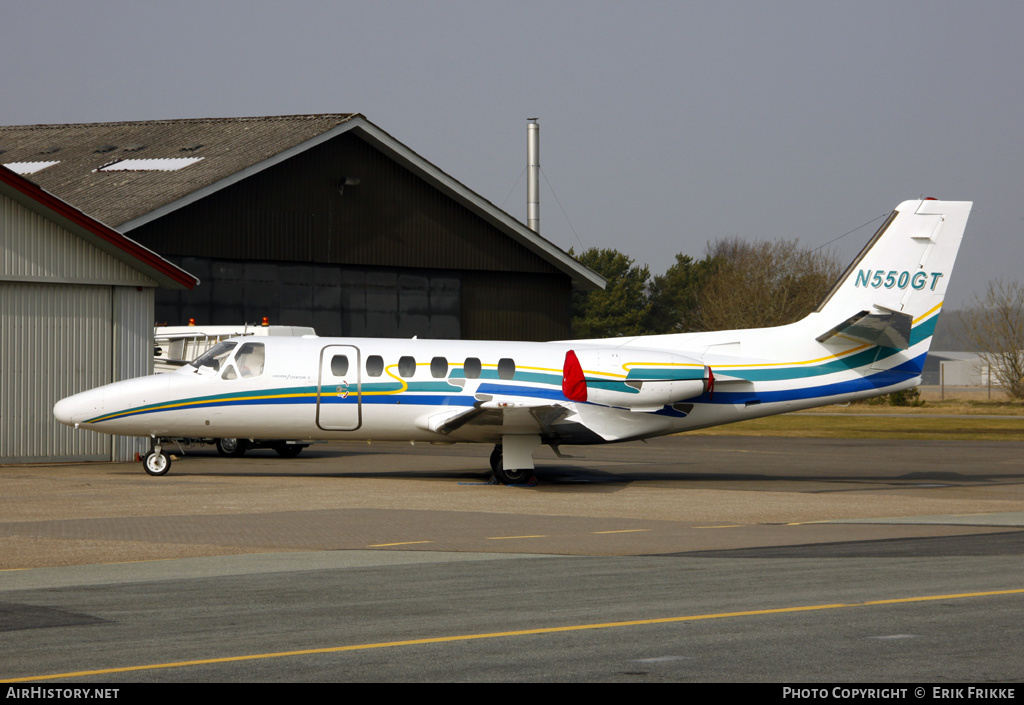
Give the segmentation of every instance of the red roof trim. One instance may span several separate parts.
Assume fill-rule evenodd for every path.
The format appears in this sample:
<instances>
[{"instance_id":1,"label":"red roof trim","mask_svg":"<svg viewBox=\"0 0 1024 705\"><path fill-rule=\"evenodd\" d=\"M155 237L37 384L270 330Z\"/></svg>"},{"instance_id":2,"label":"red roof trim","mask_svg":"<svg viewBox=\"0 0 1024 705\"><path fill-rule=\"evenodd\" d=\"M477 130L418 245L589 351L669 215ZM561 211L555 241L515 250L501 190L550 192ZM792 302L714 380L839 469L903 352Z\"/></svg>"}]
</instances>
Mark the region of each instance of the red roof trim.
<instances>
[{"instance_id":1,"label":"red roof trim","mask_svg":"<svg viewBox=\"0 0 1024 705\"><path fill-rule=\"evenodd\" d=\"M44 190L34 183L0 164L0 182L10 186L53 212L95 235L154 270L189 289L193 289L199 280L155 253L91 217L57 197Z\"/></svg>"}]
</instances>

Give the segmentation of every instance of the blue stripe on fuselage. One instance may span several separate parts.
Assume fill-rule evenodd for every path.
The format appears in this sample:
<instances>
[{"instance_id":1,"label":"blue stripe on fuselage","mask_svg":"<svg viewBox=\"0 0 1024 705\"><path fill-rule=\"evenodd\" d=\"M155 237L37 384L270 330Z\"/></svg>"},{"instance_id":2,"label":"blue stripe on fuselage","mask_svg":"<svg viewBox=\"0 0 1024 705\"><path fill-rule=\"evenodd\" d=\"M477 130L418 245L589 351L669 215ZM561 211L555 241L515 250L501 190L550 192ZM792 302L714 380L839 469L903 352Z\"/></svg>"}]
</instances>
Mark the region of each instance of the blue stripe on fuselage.
<instances>
[{"instance_id":1,"label":"blue stripe on fuselage","mask_svg":"<svg viewBox=\"0 0 1024 705\"><path fill-rule=\"evenodd\" d=\"M809 387L757 392L737 392L715 391L709 400L707 393L686 401L697 401L702 403L743 404L754 401L766 403L803 400L880 389L904 382L921 374L926 354L925 353L892 369L869 375L831 384Z\"/></svg>"},{"instance_id":2,"label":"blue stripe on fuselage","mask_svg":"<svg viewBox=\"0 0 1024 705\"><path fill-rule=\"evenodd\" d=\"M472 406L476 401L473 396L465 392L450 394L396 393L359 395L352 393L345 397L326 394L316 395L313 388L293 388L282 390L272 389L246 392L234 398L219 395L206 398L177 400L102 416L102 420L112 420L158 412L185 411L199 408L262 405L322 404L336 405L361 403L378 405L402 403L423 406ZM927 352L887 370L882 370L874 374L825 385L758 392L753 390L737 392L717 391L709 398L707 393L683 401L720 404L743 404L756 401L763 403L804 400L879 389L903 382L922 373ZM511 384L482 383L475 392L479 394L510 396L543 399L559 402L568 401L559 387L541 387ZM95 423L95 419L85 423Z\"/></svg>"}]
</instances>

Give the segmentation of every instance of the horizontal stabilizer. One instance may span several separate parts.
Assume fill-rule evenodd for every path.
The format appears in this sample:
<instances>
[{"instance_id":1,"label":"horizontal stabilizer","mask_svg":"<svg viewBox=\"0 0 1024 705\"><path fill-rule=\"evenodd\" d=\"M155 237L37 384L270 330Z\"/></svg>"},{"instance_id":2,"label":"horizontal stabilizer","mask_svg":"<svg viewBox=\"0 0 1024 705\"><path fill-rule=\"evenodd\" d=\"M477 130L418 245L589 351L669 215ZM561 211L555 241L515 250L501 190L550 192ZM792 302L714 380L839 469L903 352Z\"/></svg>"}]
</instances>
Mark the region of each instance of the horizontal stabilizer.
<instances>
[{"instance_id":1,"label":"horizontal stabilizer","mask_svg":"<svg viewBox=\"0 0 1024 705\"><path fill-rule=\"evenodd\" d=\"M861 311L817 338L819 342L826 342L837 336L873 345L905 350L909 348L913 318L908 314L892 310L879 306L874 306L880 312L874 313Z\"/></svg>"},{"instance_id":2,"label":"horizontal stabilizer","mask_svg":"<svg viewBox=\"0 0 1024 705\"><path fill-rule=\"evenodd\" d=\"M716 389L723 386L742 385L753 386L753 382L745 378L728 375L717 371L714 374L714 385Z\"/></svg>"}]
</instances>

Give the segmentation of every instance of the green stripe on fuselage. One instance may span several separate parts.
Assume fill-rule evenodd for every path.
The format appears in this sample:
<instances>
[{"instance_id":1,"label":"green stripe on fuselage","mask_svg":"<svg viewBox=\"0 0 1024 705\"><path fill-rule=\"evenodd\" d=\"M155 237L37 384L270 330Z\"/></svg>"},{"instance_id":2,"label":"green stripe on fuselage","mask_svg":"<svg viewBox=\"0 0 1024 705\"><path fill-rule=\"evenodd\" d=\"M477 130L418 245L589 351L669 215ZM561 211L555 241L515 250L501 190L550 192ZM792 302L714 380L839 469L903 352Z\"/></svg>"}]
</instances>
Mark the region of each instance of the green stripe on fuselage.
<instances>
[{"instance_id":1,"label":"green stripe on fuselage","mask_svg":"<svg viewBox=\"0 0 1024 705\"><path fill-rule=\"evenodd\" d=\"M628 370L627 379L630 380L673 381L678 380L698 380L704 378L704 365L699 366L677 366L660 368L644 366L632 367Z\"/></svg>"},{"instance_id":2,"label":"green stripe on fuselage","mask_svg":"<svg viewBox=\"0 0 1024 705\"><path fill-rule=\"evenodd\" d=\"M752 381L775 381L805 378L831 374L869 365L905 351L895 348L876 346L872 346L848 356L812 366L782 366L772 369L763 369L743 370L724 366L720 368L712 366L713 368L726 370L729 375ZM913 346L928 339L933 335L938 315L937 314L912 329L910 343ZM906 361L902 357L900 362Z\"/></svg>"}]
</instances>

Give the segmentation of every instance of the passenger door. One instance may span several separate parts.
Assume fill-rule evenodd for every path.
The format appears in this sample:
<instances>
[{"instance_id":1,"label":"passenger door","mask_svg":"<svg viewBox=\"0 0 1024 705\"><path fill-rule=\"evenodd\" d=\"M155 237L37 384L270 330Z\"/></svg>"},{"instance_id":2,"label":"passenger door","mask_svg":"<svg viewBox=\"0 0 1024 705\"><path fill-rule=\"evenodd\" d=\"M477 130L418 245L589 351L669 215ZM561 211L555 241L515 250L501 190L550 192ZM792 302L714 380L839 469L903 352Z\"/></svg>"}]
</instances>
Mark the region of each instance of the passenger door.
<instances>
[{"instance_id":1,"label":"passenger door","mask_svg":"<svg viewBox=\"0 0 1024 705\"><path fill-rule=\"evenodd\" d=\"M319 377L317 391L317 424L320 429L345 431L358 429L361 425L361 360L358 348L347 345L331 345L323 348L321 352Z\"/></svg>"}]
</instances>

